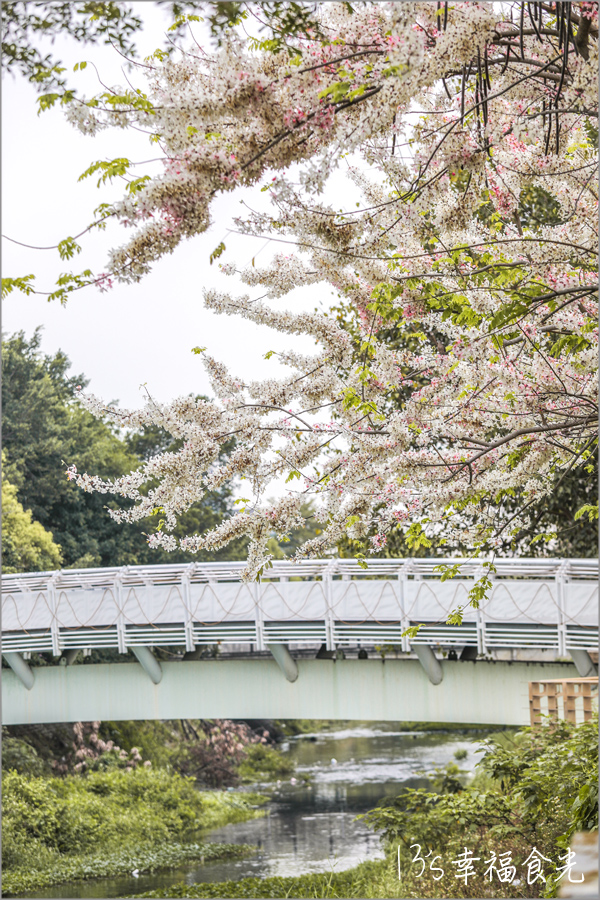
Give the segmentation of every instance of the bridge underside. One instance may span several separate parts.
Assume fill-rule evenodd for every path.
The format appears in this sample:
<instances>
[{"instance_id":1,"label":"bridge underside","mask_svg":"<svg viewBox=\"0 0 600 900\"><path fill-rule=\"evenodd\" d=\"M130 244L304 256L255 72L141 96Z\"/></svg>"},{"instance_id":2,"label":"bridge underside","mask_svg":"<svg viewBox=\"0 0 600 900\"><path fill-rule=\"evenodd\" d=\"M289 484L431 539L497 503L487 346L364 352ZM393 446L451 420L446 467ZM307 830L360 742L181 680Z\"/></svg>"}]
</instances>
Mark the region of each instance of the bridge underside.
<instances>
[{"instance_id":1,"label":"bridge underside","mask_svg":"<svg viewBox=\"0 0 600 900\"><path fill-rule=\"evenodd\" d=\"M529 681L575 677L579 674L571 663L508 662L500 661L442 661L443 681L433 686L418 660L298 660L298 678L293 684L286 680L274 659L216 660L162 662L163 678L155 685L139 663L131 663L42 667L34 669L35 683L29 691L12 671L2 670L3 723L7 725L77 721L197 718L296 718L409 721L505 725L529 725Z\"/></svg>"}]
</instances>

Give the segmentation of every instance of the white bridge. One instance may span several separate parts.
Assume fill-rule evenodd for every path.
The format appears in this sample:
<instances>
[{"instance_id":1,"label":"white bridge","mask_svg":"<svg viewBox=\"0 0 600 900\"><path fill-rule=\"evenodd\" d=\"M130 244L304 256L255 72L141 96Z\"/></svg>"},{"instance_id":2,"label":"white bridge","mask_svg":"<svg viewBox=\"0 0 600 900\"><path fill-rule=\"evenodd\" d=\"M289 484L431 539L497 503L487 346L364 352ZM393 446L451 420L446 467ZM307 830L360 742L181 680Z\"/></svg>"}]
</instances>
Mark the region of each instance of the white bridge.
<instances>
[{"instance_id":1,"label":"white bridge","mask_svg":"<svg viewBox=\"0 0 600 900\"><path fill-rule=\"evenodd\" d=\"M496 559L491 591L478 610L469 606L468 592L483 573L482 562L441 558L370 560L365 570L353 560L276 561L259 583L240 583L241 562L70 570L3 576L2 627L2 654L19 680L14 679L14 688L32 688L36 679L71 678L71 684L85 674L68 674L62 667L31 668L26 659L33 653L49 653L70 665L82 650L94 662L94 650L114 649L122 655L131 650L155 686L163 677L163 670L175 666L198 666L201 649L218 644L222 656L248 656L245 672L267 662L262 651L272 655L290 683L305 663L293 657L305 657L311 648L321 648L321 656L349 658L356 650L388 652L393 648L425 669L431 683L440 684L449 665L438 657L498 660L507 655L499 651L513 650L538 659L573 660L582 676L593 672L589 651L597 650L598 560ZM122 678L133 667L105 663L73 667L70 670L118 670ZM152 648L166 648L185 662L158 663ZM443 581L439 565L461 565L457 576ZM463 624L447 625L448 613L463 607ZM406 636L408 628L419 623L422 626L415 637ZM213 661L224 674L226 659Z\"/></svg>"}]
</instances>

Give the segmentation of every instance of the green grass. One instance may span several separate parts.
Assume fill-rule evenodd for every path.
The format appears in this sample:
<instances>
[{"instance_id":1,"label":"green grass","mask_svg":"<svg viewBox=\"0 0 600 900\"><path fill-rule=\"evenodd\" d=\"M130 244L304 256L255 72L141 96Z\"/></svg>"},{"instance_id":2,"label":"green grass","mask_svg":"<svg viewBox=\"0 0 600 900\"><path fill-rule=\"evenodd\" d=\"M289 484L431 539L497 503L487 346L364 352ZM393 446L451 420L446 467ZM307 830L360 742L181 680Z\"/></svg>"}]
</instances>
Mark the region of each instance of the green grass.
<instances>
[{"instance_id":1,"label":"green grass","mask_svg":"<svg viewBox=\"0 0 600 900\"><path fill-rule=\"evenodd\" d=\"M195 859L222 852L222 844L216 849L197 840L207 830L262 815L259 806L267 799L257 794L195 790L194 780L170 772L142 768L132 771L116 770L62 778L29 777L11 770L2 777L2 829L3 891L15 893L69 880L114 875L137 868L174 866L189 858Z\"/></svg>"},{"instance_id":2,"label":"green grass","mask_svg":"<svg viewBox=\"0 0 600 900\"><path fill-rule=\"evenodd\" d=\"M379 883L388 865L386 861L364 863L355 869L337 873L310 874L292 877L246 878L236 881L191 884L179 883L168 888L135 895L136 898L344 898L400 896L400 892L383 894L372 893L373 886Z\"/></svg>"},{"instance_id":3,"label":"green grass","mask_svg":"<svg viewBox=\"0 0 600 900\"><path fill-rule=\"evenodd\" d=\"M207 843L179 844L173 843L161 847L145 846L107 853L86 854L77 856L58 855L41 871L19 869L3 873L2 884L3 894L18 894L65 882L126 875L137 869L142 874L152 873L159 870L177 867L187 862L198 860L208 862L220 859L230 859L242 857L254 851L252 846L243 844Z\"/></svg>"}]
</instances>

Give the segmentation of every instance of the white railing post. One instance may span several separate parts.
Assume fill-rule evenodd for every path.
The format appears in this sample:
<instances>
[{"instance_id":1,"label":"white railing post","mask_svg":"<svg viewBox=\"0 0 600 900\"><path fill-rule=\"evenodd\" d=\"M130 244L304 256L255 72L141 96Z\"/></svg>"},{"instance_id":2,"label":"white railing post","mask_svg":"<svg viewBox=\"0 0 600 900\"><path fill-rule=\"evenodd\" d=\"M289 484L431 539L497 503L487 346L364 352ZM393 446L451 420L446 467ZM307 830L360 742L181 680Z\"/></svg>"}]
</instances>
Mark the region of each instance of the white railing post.
<instances>
[{"instance_id":1,"label":"white railing post","mask_svg":"<svg viewBox=\"0 0 600 900\"><path fill-rule=\"evenodd\" d=\"M57 611L58 601L57 596L56 583L59 578L61 573L57 571L50 579L47 586L49 604L52 616L51 627L52 652L53 656L61 656L60 638L60 634L57 616Z\"/></svg>"},{"instance_id":2,"label":"white railing post","mask_svg":"<svg viewBox=\"0 0 600 900\"><path fill-rule=\"evenodd\" d=\"M124 595L122 579L122 575L127 570L124 566L115 577L114 587L118 613L117 614L117 638L118 652L121 654L126 654L127 650L125 638L125 626L123 606L124 600Z\"/></svg>"},{"instance_id":3,"label":"white railing post","mask_svg":"<svg viewBox=\"0 0 600 900\"><path fill-rule=\"evenodd\" d=\"M558 650L559 656L567 656L568 652L566 644L566 584L568 580L568 561L563 559L555 575L556 595L556 602L558 610L558 624L557 628L558 634Z\"/></svg>"},{"instance_id":4,"label":"white railing post","mask_svg":"<svg viewBox=\"0 0 600 900\"><path fill-rule=\"evenodd\" d=\"M265 642L264 627L263 613L261 605L261 584L258 580L254 585L255 609L256 644L257 651L264 651L266 648Z\"/></svg>"},{"instance_id":5,"label":"white railing post","mask_svg":"<svg viewBox=\"0 0 600 900\"><path fill-rule=\"evenodd\" d=\"M406 631L411 623L406 613L406 587L409 573L412 566L412 558L408 558L401 567L398 574L398 586L400 602L401 616L401 622L402 632ZM401 641L402 652L410 653L410 640L408 636L402 636Z\"/></svg>"},{"instance_id":6,"label":"white railing post","mask_svg":"<svg viewBox=\"0 0 600 900\"><path fill-rule=\"evenodd\" d=\"M193 630L193 623L191 609L191 575L196 565L193 563L181 574L181 589L184 608L185 637L186 643L186 652L193 652L195 649Z\"/></svg>"},{"instance_id":7,"label":"white railing post","mask_svg":"<svg viewBox=\"0 0 600 900\"><path fill-rule=\"evenodd\" d=\"M326 606L326 617L325 621L326 627L326 648L329 652L335 650L335 637L334 633L335 627L333 609L332 582L332 574L331 570L332 566L330 562L323 571L322 576Z\"/></svg>"},{"instance_id":8,"label":"white railing post","mask_svg":"<svg viewBox=\"0 0 600 900\"><path fill-rule=\"evenodd\" d=\"M484 655L487 652L485 630L485 622L482 609L478 606L476 609L476 620L477 636L478 654ZM477 582L486 573L482 566L475 570L473 577L474 582ZM491 580L493 580L492 575L487 571L487 577Z\"/></svg>"}]
</instances>

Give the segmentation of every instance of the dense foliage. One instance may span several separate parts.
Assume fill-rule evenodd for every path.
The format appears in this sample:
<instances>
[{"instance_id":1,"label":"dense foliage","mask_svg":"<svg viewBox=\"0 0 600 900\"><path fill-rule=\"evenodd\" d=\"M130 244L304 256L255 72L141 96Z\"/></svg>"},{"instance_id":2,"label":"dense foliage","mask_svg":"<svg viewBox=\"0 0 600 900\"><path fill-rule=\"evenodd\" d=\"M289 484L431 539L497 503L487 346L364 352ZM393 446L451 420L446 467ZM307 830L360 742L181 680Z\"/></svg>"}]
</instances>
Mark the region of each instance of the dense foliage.
<instances>
[{"instance_id":1,"label":"dense foliage","mask_svg":"<svg viewBox=\"0 0 600 900\"><path fill-rule=\"evenodd\" d=\"M3 889L10 892L29 890L58 881L120 873L135 857L139 869L145 861L149 870L179 863L185 859L227 855L231 848L217 849L198 844L182 846L182 841L190 841L203 831L231 822L242 821L258 814L257 805L261 800L258 796L198 791L193 780L167 771L148 769L99 771L61 778L27 776L5 768L2 783L3 827Z\"/></svg>"},{"instance_id":2,"label":"dense foliage","mask_svg":"<svg viewBox=\"0 0 600 900\"><path fill-rule=\"evenodd\" d=\"M466 790L454 772L449 772L441 783L442 793L410 788L390 806L383 806L368 813L366 819L383 837L388 848L400 854L402 868L412 889L423 892L410 896L439 897L436 873L428 865L417 881L420 865L413 865L415 843L438 857L438 866L444 861L455 884L453 896L476 897L494 896L519 897L541 896L547 890L553 895L553 875L573 833L582 830L598 830L598 723L596 719L576 727L564 721L534 730L526 729L511 736L505 733L493 736L484 743L484 755L479 764L480 773ZM524 880L501 883L495 873L492 880L484 877L485 865L464 883L456 882L450 862L466 848L482 861L507 854L513 858L511 864L521 868L535 846L551 862L545 864L547 880L530 885Z\"/></svg>"},{"instance_id":3,"label":"dense foliage","mask_svg":"<svg viewBox=\"0 0 600 900\"><path fill-rule=\"evenodd\" d=\"M18 500L16 487L10 483L6 477L3 464L2 479L2 572L8 574L25 571L51 570L59 567L62 559L60 547L53 541L52 533L48 531L38 522L34 521L30 510L25 510Z\"/></svg>"},{"instance_id":4,"label":"dense foliage","mask_svg":"<svg viewBox=\"0 0 600 900\"><path fill-rule=\"evenodd\" d=\"M162 768L192 778L198 786L212 788L230 787L239 783L276 780L293 774L294 766L291 760L282 756L272 744L274 734L281 734L280 730L271 725L269 730L262 722L234 722L230 720L195 720L184 719L175 721L144 721L94 722L5 726L2 733L4 767L26 775L73 775L122 769L126 771L142 766Z\"/></svg>"}]
</instances>

